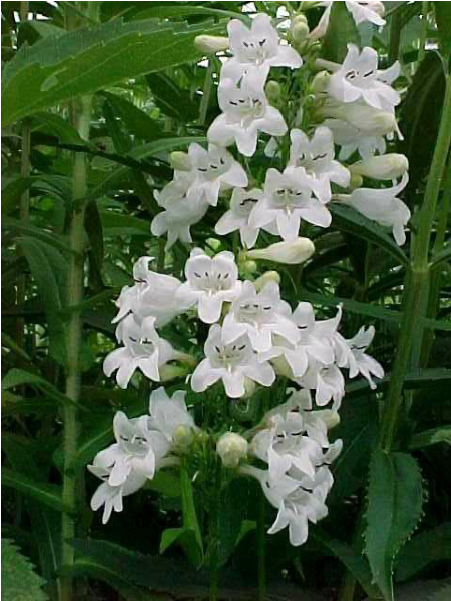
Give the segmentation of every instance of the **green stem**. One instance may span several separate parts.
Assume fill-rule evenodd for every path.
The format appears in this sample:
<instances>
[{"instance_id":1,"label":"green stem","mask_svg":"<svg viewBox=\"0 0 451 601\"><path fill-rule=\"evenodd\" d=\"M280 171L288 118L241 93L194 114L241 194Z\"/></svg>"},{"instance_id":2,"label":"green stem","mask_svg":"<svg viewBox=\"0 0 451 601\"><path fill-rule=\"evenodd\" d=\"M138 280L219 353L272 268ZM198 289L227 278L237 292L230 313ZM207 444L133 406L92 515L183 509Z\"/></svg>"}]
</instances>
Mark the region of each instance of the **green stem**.
<instances>
[{"instance_id":1,"label":"green stem","mask_svg":"<svg viewBox=\"0 0 451 601\"><path fill-rule=\"evenodd\" d=\"M402 26L401 12L395 12L391 19L390 35L389 48L388 59L390 66L398 59L400 46Z\"/></svg>"},{"instance_id":2,"label":"green stem","mask_svg":"<svg viewBox=\"0 0 451 601\"><path fill-rule=\"evenodd\" d=\"M210 501L210 513L209 517L210 531L210 592L209 601L218 601L219 560L219 506L221 483L221 461L213 450L214 462L214 479L212 493Z\"/></svg>"},{"instance_id":3,"label":"green stem","mask_svg":"<svg viewBox=\"0 0 451 601\"><path fill-rule=\"evenodd\" d=\"M85 232L84 227L85 199L87 195L87 171L85 153L75 153L73 161L73 210L69 233L70 248L74 253L71 258L68 274L68 295L67 302L68 308L79 306L83 299L83 282L85 255ZM64 436L63 434L64 464L63 486L62 501L71 511L62 515L62 564L70 570L74 562L74 550L69 541L75 537L75 516L77 493L77 476L71 466L77 451L79 428L77 408L72 404L67 403L63 410ZM81 387L80 366L80 352L82 341L82 323L80 311L72 311L67 324L67 364L66 395L75 402L79 401ZM73 120L80 137L85 140L89 139L92 97L88 96L73 102ZM61 580L61 601L70 601L73 597L73 583L70 574Z\"/></svg>"},{"instance_id":4,"label":"green stem","mask_svg":"<svg viewBox=\"0 0 451 601\"><path fill-rule=\"evenodd\" d=\"M202 97L200 106L199 115L199 125L204 127L205 123L209 105L212 86L212 80L213 66L212 61L209 60L205 75L204 85Z\"/></svg>"},{"instance_id":5,"label":"green stem","mask_svg":"<svg viewBox=\"0 0 451 601\"><path fill-rule=\"evenodd\" d=\"M266 500L263 494L259 494L259 499L257 529L257 542L258 564L258 601L264 601L266 597L266 529L265 525L266 509Z\"/></svg>"},{"instance_id":6,"label":"green stem","mask_svg":"<svg viewBox=\"0 0 451 601\"><path fill-rule=\"evenodd\" d=\"M424 59L426 43L427 39L428 21L429 5L429 1L422 1L422 18L421 23L420 44L419 49L418 60L420 63Z\"/></svg>"},{"instance_id":7,"label":"green stem","mask_svg":"<svg viewBox=\"0 0 451 601\"><path fill-rule=\"evenodd\" d=\"M451 145L451 76L447 75L446 80L446 88L441 121L436 147L426 188L424 201L419 212L418 231L411 264L407 274L403 307L403 316L392 373L390 380L390 386L382 417L380 444L382 449L387 452L391 450L396 434L398 419L402 403L402 391L414 344L421 344L424 332L424 318L429 300L430 277L429 256L429 249L437 204L449 150Z\"/></svg>"}]
</instances>

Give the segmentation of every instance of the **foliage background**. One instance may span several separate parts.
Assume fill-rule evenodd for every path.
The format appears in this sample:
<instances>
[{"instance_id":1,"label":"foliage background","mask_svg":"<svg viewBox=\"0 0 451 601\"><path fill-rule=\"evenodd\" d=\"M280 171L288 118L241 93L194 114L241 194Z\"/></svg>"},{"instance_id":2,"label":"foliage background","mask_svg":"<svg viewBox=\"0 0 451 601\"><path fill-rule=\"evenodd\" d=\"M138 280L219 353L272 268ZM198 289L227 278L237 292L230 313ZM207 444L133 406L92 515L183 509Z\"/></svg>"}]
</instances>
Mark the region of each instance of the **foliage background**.
<instances>
[{"instance_id":1,"label":"foliage background","mask_svg":"<svg viewBox=\"0 0 451 601\"><path fill-rule=\"evenodd\" d=\"M159 558L161 533L185 522L184 498L179 480L171 474L158 477L149 488L128 499L126 509L103 528L86 504L96 483L84 475L84 467L111 438L111 417L121 408L130 416L141 413L149 391L144 382L122 392L103 376L101 361L114 344L113 300L123 285L130 284L132 263L142 255L155 256L155 268L180 277L190 249L179 243L166 254L163 242L150 237L150 219L159 211L152 193L172 178L168 153L205 140L205 129L219 112L214 91L220 66L217 58L204 61L192 43L198 33L224 34L228 19L240 13L245 2L3 2L2 7L3 90L2 133L2 306L4 536L16 542L46 580L45 593L52 599L65 598L60 576L77 575L77 598L149 599L152 590L193 596L204 590L204 575L190 567L180 547L172 547ZM359 598L363 589L374 598L390 598L392 569L397 584L420 578L448 578L451 549L449 445L451 361L449 207L451 195L451 167L448 163L431 240L439 260L429 275L429 301L411 327L419 329L405 379L404 402L391 455L378 457L379 426L402 321L402 298L415 235L401 251L382 228L343 207L334 209L333 228L325 233L312 228L304 233L315 239L317 252L307 266L279 268L286 300L311 300L326 318L340 301L346 310L345 335L373 322L378 333L373 353L389 374L374 393L364 384L349 383L337 435L344 439L345 449L336 465L329 517L314 529L307 545L293 550L284 534L267 539L267 572L276 592L296 596L300 587L337 595L343 601ZM340 7L334 12L325 48L329 59L342 60L347 42L356 37L380 51L383 67L401 59L407 91L399 113L405 139L397 149L409 156L411 179L405 200L414 213L413 232L418 227L426 183L436 145L445 90L444 67L449 56L451 21L449 9L438 9L436 30L432 5L445 3L387 2L388 25L382 33L362 25L358 32ZM222 556L231 597L244 593L255 581L256 518L254 486L238 480L228 487L221 514ZM68 394L67 382L73 350L67 340L75 318L82 321L83 334L75 350L77 371L81 373L80 395ZM188 341L196 335L195 324L187 321L180 326L169 325L164 335L179 348L198 354ZM208 247L223 206L210 211L194 229L195 244ZM84 140L74 118L85 95L93 95L89 140ZM281 69L282 98L292 98L301 92L302 84ZM84 269L82 296L74 302L71 274L76 263ZM75 540L68 543L61 529L61 516L75 512ZM65 479L75 481L76 498L73 507L66 506L63 488ZM70 414L77 417L71 445L62 433ZM74 255L73 228L82 215L80 253ZM278 2L254 2L256 9L275 15ZM85 167L86 187L82 195L77 188L80 160ZM270 164L261 152L252 161L258 171ZM202 532L206 529L203 503L195 504ZM61 548L69 545L77 552L68 563ZM308 11L311 28L318 21L320 10ZM231 240L220 239L220 249L233 249ZM6 542L8 557L17 552ZM169 384L183 388L184 378ZM413 485L409 495L404 486L408 480ZM441 58L436 50L440 34Z\"/></svg>"}]
</instances>

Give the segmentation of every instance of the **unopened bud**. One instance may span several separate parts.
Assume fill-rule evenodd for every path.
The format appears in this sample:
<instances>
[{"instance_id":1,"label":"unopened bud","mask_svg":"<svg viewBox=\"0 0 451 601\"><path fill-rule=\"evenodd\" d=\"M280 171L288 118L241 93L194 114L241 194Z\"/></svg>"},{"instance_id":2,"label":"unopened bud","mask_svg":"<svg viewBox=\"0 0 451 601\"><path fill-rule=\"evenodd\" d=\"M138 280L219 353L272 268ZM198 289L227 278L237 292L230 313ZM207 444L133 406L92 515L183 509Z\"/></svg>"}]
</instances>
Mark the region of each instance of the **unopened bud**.
<instances>
[{"instance_id":1,"label":"unopened bud","mask_svg":"<svg viewBox=\"0 0 451 601\"><path fill-rule=\"evenodd\" d=\"M349 168L353 174L357 174L374 179L381 180L393 180L401 177L409 169L409 163L407 158L405 155L394 153L390 153L385 155L369 157L350 166Z\"/></svg>"},{"instance_id":2,"label":"unopened bud","mask_svg":"<svg viewBox=\"0 0 451 601\"><path fill-rule=\"evenodd\" d=\"M190 171L192 166L188 154L180 151L175 151L170 154L170 163L173 169L180 171Z\"/></svg>"},{"instance_id":3,"label":"unopened bud","mask_svg":"<svg viewBox=\"0 0 451 601\"><path fill-rule=\"evenodd\" d=\"M192 443L194 439L194 434L193 429L188 426L181 424L175 428L172 437L174 445L176 451L180 452L184 452L188 450Z\"/></svg>"},{"instance_id":4,"label":"unopened bud","mask_svg":"<svg viewBox=\"0 0 451 601\"><path fill-rule=\"evenodd\" d=\"M267 271L258 278L253 282L256 290L259 291L269 282L275 282L276 284L280 284L280 274L276 271Z\"/></svg>"},{"instance_id":5,"label":"unopened bud","mask_svg":"<svg viewBox=\"0 0 451 601\"><path fill-rule=\"evenodd\" d=\"M310 33L310 30L307 22L300 21L293 24L291 30L291 37L293 42L298 45L304 42L308 37Z\"/></svg>"},{"instance_id":6,"label":"unopened bud","mask_svg":"<svg viewBox=\"0 0 451 601\"><path fill-rule=\"evenodd\" d=\"M270 80L266 83L265 88L265 93L269 101L276 101L280 98L281 90L280 86L278 82L273 80Z\"/></svg>"},{"instance_id":7,"label":"unopened bud","mask_svg":"<svg viewBox=\"0 0 451 601\"><path fill-rule=\"evenodd\" d=\"M187 366L174 365L170 364L166 364L159 367L160 380L161 382L165 382L176 379L184 378L188 374L190 370Z\"/></svg>"},{"instance_id":8,"label":"unopened bud","mask_svg":"<svg viewBox=\"0 0 451 601\"><path fill-rule=\"evenodd\" d=\"M316 74L311 84L311 91L316 94L320 94L326 92L328 88L331 76L328 72L324 70Z\"/></svg>"},{"instance_id":9,"label":"unopened bud","mask_svg":"<svg viewBox=\"0 0 451 601\"><path fill-rule=\"evenodd\" d=\"M243 399L247 399L251 397L252 397L255 392L256 388L256 384L254 380L252 380L249 378L245 377L244 380L244 386L245 392L243 396L241 398Z\"/></svg>"},{"instance_id":10,"label":"unopened bud","mask_svg":"<svg viewBox=\"0 0 451 601\"><path fill-rule=\"evenodd\" d=\"M264 249L256 249L247 252L247 257L251 259L261 259L286 264L299 264L304 262L310 258L315 252L315 247L312 241L307 238L299 237L292 241L286 241L273 244Z\"/></svg>"},{"instance_id":11,"label":"unopened bud","mask_svg":"<svg viewBox=\"0 0 451 601\"><path fill-rule=\"evenodd\" d=\"M213 54L220 51L226 50L229 46L229 39L226 37L206 35L200 35L196 36L194 42L196 49L203 53L208 54Z\"/></svg>"},{"instance_id":12,"label":"unopened bud","mask_svg":"<svg viewBox=\"0 0 451 601\"><path fill-rule=\"evenodd\" d=\"M320 417L326 424L328 430L332 429L340 424L340 416L338 412L331 409L327 409L323 410L319 410L314 412L314 416Z\"/></svg>"},{"instance_id":13,"label":"unopened bud","mask_svg":"<svg viewBox=\"0 0 451 601\"><path fill-rule=\"evenodd\" d=\"M329 103L318 111L318 116L325 118L329 117L333 117L344 120L361 131L373 135L384 135L397 130L396 116L392 113L383 111L370 106L348 103L349 104Z\"/></svg>"},{"instance_id":14,"label":"unopened bud","mask_svg":"<svg viewBox=\"0 0 451 601\"><path fill-rule=\"evenodd\" d=\"M248 443L243 437L235 433L227 432L220 437L216 446L216 450L221 459L224 466L231 468L237 467L241 460L246 457L248 448Z\"/></svg>"},{"instance_id":15,"label":"unopened bud","mask_svg":"<svg viewBox=\"0 0 451 601\"><path fill-rule=\"evenodd\" d=\"M281 355L270 360L275 372L277 375L291 379L294 377L293 371L286 359L284 355Z\"/></svg>"},{"instance_id":16,"label":"unopened bud","mask_svg":"<svg viewBox=\"0 0 451 601\"><path fill-rule=\"evenodd\" d=\"M363 179L361 175L353 173L351 173L351 177L349 185L350 190L355 190L363 186Z\"/></svg>"}]
</instances>

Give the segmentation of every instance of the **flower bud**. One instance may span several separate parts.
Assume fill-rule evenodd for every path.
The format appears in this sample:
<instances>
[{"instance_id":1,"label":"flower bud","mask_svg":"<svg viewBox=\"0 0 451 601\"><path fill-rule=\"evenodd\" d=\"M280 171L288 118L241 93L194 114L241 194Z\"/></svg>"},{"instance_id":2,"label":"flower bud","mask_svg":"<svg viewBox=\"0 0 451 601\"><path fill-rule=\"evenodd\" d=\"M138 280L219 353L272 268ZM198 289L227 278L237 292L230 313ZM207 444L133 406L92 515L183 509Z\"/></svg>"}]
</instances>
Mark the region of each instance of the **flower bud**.
<instances>
[{"instance_id":1,"label":"flower bud","mask_svg":"<svg viewBox=\"0 0 451 601\"><path fill-rule=\"evenodd\" d=\"M311 91L316 94L325 93L328 88L331 76L328 71L324 70L316 74L311 84Z\"/></svg>"},{"instance_id":2,"label":"flower bud","mask_svg":"<svg viewBox=\"0 0 451 601\"><path fill-rule=\"evenodd\" d=\"M291 30L291 37L293 42L298 45L304 42L308 38L310 31L307 21L299 21L293 23Z\"/></svg>"},{"instance_id":3,"label":"flower bud","mask_svg":"<svg viewBox=\"0 0 451 601\"><path fill-rule=\"evenodd\" d=\"M170 154L170 163L173 169L180 171L191 171L191 162L189 158L188 154L180 151L175 151Z\"/></svg>"},{"instance_id":4,"label":"flower bud","mask_svg":"<svg viewBox=\"0 0 451 601\"><path fill-rule=\"evenodd\" d=\"M349 188L353 190L360 188L363 184L363 179L361 175L357 174L351 172L351 177L349 185Z\"/></svg>"},{"instance_id":5,"label":"flower bud","mask_svg":"<svg viewBox=\"0 0 451 601\"><path fill-rule=\"evenodd\" d=\"M338 412L331 409L326 409L324 410L319 410L314 412L314 415L321 418L326 424L328 431L340 424L340 416Z\"/></svg>"},{"instance_id":6,"label":"flower bud","mask_svg":"<svg viewBox=\"0 0 451 601\"><path fill-rule=\"evenodd\" d=\"M292 241L286 241L273 244L264 249L256 249L247 252L247 257L251 259L262 259L279 263L288 264L298 264L306 261L315 253L315 247L311 239L299 237Z\"/></svg>"},{"instance_id":7,"label":"flower bud","mask_svg":"<svg viewBox=\"0 0 451 601\"><path fill-rule=\"evenodd\" d=\"M278 82L273 80L270 80L266 83L265 88L265 93L269 101L277 101L280 97L281 91L280 86Z\"/></svg>"},{"instance_id":8,"label":"flower bud","mask_svg":"<svg viewBox=\"0 0 451 601\"><path fill-rule=\"evenodd\" d=\"M185 377L189 372L189 368L186 366L175 365L169 364L165 364L159 367L160 381L165 382L175 379L179 379Z\"/></svg>"},{"instance_id":9,"label":"flower bud","mask_svg":"<svg viewBox=\"0 0 451 601\"><path fill-rule=\"evenodd\" d=\"M203 53L208 54L213 54L220 51L226 50L229 46L229 39L226 37L206 35L200 35L195 37L194 44L197 50Z\"/></svg>"},{"instance_id":10,"label":"flower bud","mask_svg":"<svg viewBox=\"0 0 451 601\"><path fill-rule=\"evenodd\" d=\"M289 379L293 379L294 377L293 371L286 359L284 355L281 355L270 360L276 374L280 376L285 377Z\"/></svg>"},{"instance_id":11,"label":"flower bud","mask_svg":"<svg viewBox=\"0 0 451 601\"><path fill-rule=\"evenodd\" d=\"M357 174L374 179L381 180L393 180L401 177L408 170L409 164L407 157L401 154L392 153L380 156L374 156L358 162L350 166L349 168L353 174Z\"/></svg>"},{"instance_id":12,"label":"flower bud","mask_svg":"<svg viewBox=\"0 0 451 601\"><path fill-rule=\"evenodd\" d=\"M257 265L255 261L251 260L248 260L243 263L241 267L241 271L245 274L251 275L257 271Z\"/></svg>"},{"instance_id":13,"label":"flower bud","mask_svg":"<svg viewBox=\"0 0 451 601\"><path fill-rule=\"evenodd\" d=\"M245 377L244 380L244 386L245 392L243 396L241 398L243 399L247 399L251 397L252 397L255 392L256 388L256 384L254 380L252 380L249 378Z\"/></svg>"},{"instance_id":14,"label":"flower bud","mask_svg":"<svg viewBox=\"0 0 451 601\"><path fill-rule=\"evenodd\" d=\"M318 116L325 118L330 117L338 118L346 121L363 132L374 135L384 135L397 130L396 116L392 113L383 111L370 106L347 103L349 104L329 103L318 111Z\"/></svg>"},{"instance_id":15,"label":"flower bud","mask_svg":"<svg viewBox=\"0 0 451 601\"><path fill-rule=\"evenodd\" d=\"M280 285L280 276L278 272L274 271L267 271L258 278L253 282L255 287L257 291L260 291L266 284L270 282L274 282Z\"/></svg>"},{"instance_id":16,"label":"flower bud","mask_svg":"<svg viewBox=\"0 0 451 601\"><path fill-rule=\"evenodd\" d=\"M181 424L175 428L172 436L174 445L176 451L181 452L186 452L191 445L194 439L194 434L193 429L186 425Z\"/></svg>"},{"instance_id":17,"label":"flower bud","mask_svg":"<svg viewBox=\"0 0 451 601\"><path fill-rule=\"evenodd\" d=\"M246 457L248 448L248 442L241 436L232 432L227 432L220 437L216 446L216 450L221 459L224 466L231 468L237 467L241 460Z\"/></svg>"}]
</instances>

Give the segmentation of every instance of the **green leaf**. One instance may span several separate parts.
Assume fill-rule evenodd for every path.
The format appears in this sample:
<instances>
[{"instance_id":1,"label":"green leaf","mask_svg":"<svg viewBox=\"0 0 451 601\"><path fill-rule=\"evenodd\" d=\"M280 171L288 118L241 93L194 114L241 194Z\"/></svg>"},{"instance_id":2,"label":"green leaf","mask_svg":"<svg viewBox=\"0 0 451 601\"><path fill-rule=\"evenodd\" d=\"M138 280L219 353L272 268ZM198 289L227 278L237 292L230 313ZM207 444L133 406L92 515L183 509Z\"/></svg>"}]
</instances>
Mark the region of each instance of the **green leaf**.
<instances>
[{"instance_id":1,"label":"green leaf","mask_svg":"<svg viewBox=\"0 0 451 601\"><path fill-rule=\"evenodd\" d=\"M202 539L195 506L193 488L187 469L182 465L180 472L182 499L183 528L193 533L192 542L188 549L189 553L188 557L194 565L199 566L203 560L203 548Z\"/></svg>"},{"instance_id":2,"label":"green leaf","mask_svg":"<svg viewBox=\"0 0 451 601\"><path fill-rule=\"evenodd\" d=\"M154 20L125 23L119 18L106 23L65 33L57 37L44 38L31 46L23 45L12 60L6 66L3 72L2 111L2 126L8 125L26 116L50 107L66 99L93 93L123 80L195 60L201 56L193 44L194 38L201 33L213 33L218 30L209 23L192 26L182 24L158 23Z\"/></svg>"},{"instance_id":3,"label":"green leaf","mask_svg":"<svg viewBox=\"0 0 451 601\"><path fill-rule=\"evenodd\" d=\"M157 73L146 76L146 81L152 93L155 103L162 111L166 115L181 121L185 124L196 119L199 111L197 104L192 100L189 92L180 88L172 79L165 75Z\"/></svg>"},{"instance_id":4,"label":"green leaf","mask_svg":"<svg viewBox=\"0 0 451 601\"><path fill-rule=\"evenodd\" d=\"M170 528L163 531L160 543L159 553L162 554L170 547L175 544L180 545L186 555L195 567L199 567L201 564L203 559L202 555L199 551L199 547L196 534L191 528Z\"/></svg>"},{"instance_id":5,"label":"green leaf","mask_svg":"<svg viewBox=\"0 0 451 601\"><path fill-rule=\"evenodd\" d=\"M125 126L128 131L139 139L150 140L164 137L163 131L158 121L152 118L142 110L136 107L133 103L122 97L108 92L102 92L102 95L110 106L113 112Z\"/></svg>"},{"instance_id":6,"label":"green leaf","mask_svg":"<svg viewBox=\"0 0 451 601\"><path fill-rule=\"evenodd\" d=\"M46 601L48 598L42 589L44 582L34 571L32 565L26 557L22 555L12 541L8 540L2 539L1 544L1 568L2 590L2 599L5 601Z\"/></svg>"},{"instance_id":7,"label":"green leaf","mask_svg":"<svg viewBox=\"0 0 451 601\"><path fill-rule=\"evenodd\" d=\"M2 390L7 390L18 386L27 385L33 386L41 390L54 400L60 403L74 403L70 398L63 394L52 384L40 376L17 368L12 368L3 378L1 384Z\"/></svg>"},{"instance_id":8,"label":"green leaf","mask_svg":"<svg viewBox=\"0 0 451 601\"><path fill-rule=\"evenodd\" d=\"M14 489L23 494L31 497L35 500L59 512L68 511L62 503L60 487L53 485L44 484L38 481L34 480L23 474L7 468L2 468L2 485Z\"/></svg>"},{"instance_id":9,"label":"green leaf","mask_svg":"<svg viewBox=\"0 0 451 601\"><path fill-rule=\"evenodd\" d=\"M156 492L168 498L178 498L182 495L180 478L178 474L177 475L166 470L164 471L158 471L152 480L147 481L145 488Z\"/></svg>"},{"instance_id":10,"label":"green leaf","mask_svg":"<svg viewBox=\"0 0 451 601\"><path fill-rule=\"evenodd\" d=\"M427 430L416 434L412 437L409 448L413 450L429 446L440 443L445 443L451 446L451 426L442 426L437 428Z\"/></svg>"},{"instance_id":11,"label":"green leaf","mask_svg":"<svg viewBox=\"0 0 451 601\"><path fill-rule=\"evenodd\" d=\"M67 121L55 113L45 112L39 112L33 115L32 122L33 131L42 131L44 134L56 136L61 144L77 144L86 145L87 142L80 137L76 129Z\"/></svg>"},{"instance_id":12,"label":"green leaf","mask_svg":"<svg viewBox=\"0 0 451 601\"><path fill-rule=\"evenodd\" d=\"M439 36L440 49L445 60L448 59L451 53L451 7L450 3L434 1L436 19Z\"/></svg>"},{"instance_id":13,"label":"green leaf","mask_svg":"<svg viewBox=\"0 0 451 601\"><path fill-rule=\"evenodd\" d=\"M416 535L409 541L400 552L396 562L396 566L395 570L396 580L400 582L410 579L432 563L451 561L451 522L446 522L432 529L427 530Z\"/></svg>"},{"instance_id":14,"label":"green leaf","mask_svg":"<svg viewBox=\"0 0 451 601\"><path fill-rule=\"evenodd\" d=\"M394 601L392 577L394 558L412 534L421 519L423 502L423 494L421 473L417 463L413 457L402 453L392 453L388 454L376 448L374 452L370 468L370 477L368 495L368 507L366 515L367 526L365 536L366 542L365 551L369 561L374 579L381 590L386 601Z\"/></svg>"},{"instance_id":15,"label":"green leaf","mask_svg":"<svg viewBox=\"0 0 451 601\"><path fill-rule=\"evenodd\" d=\"M441 251L434 256L431 262L431 266L436 269L441 263L450 261L451 259L451 244L450 244Z\"/></svg>"},{"instance_id":16,"label":"green leaf","mask_svg":"<svg viewBox=\"0 0 451 601\"><path fill-rule=\"evenodd\" d=\"M348 51L347 46L350 42L360 47L360 36L354 20L350 12L348 11L344 2L334 2L332 8L327 32L324 38L322 49L322 58L341 64L344 60Z\"/></svg>"},{"instance_id":17,"label":"green leaf","mask_svg":"<svg viewBox=\"0 0 451 601\"><path fill-rule=\"evenodd\" d=\"M19 207L21 195L30 188L35 180L35 177L23 177L19 176L11 179L3 179L1 194L2 195L1 210L2 216L11 213Z\"/></svg>"},{"instance_id":18,"label":"green leaf","mask_svg":"<svg viewBox=\"0 0 451 601\"><path fill-rule=\"evenodd\" d=\"M158 18L163 19L173 17L185 17L195 15L206 15L239 19L243 21L248 25L250 24L250 20L249 16L242 13L196 5L192 2L192 6L170 6L162 5L139 12L134 15L133 19L137 19ZM226 31L225 26L227 21L224 26L222 34L225 35ZM220 30L217 34L221 35Z\"/></svg>"},{"instance_id":19,"label":"green leaf","mask_svg":"<svg viewBox=\"0 0 451 601\"><path fill-rule=\"evenodd\" d=\"M376 245L382 248L400 263L405 265L409 262L404 252L382 226L367 218L351 207L335 203L331 203L330 209L333 217L333 225L342 231L347 232Z\"/></svg>"}]
</instances>

